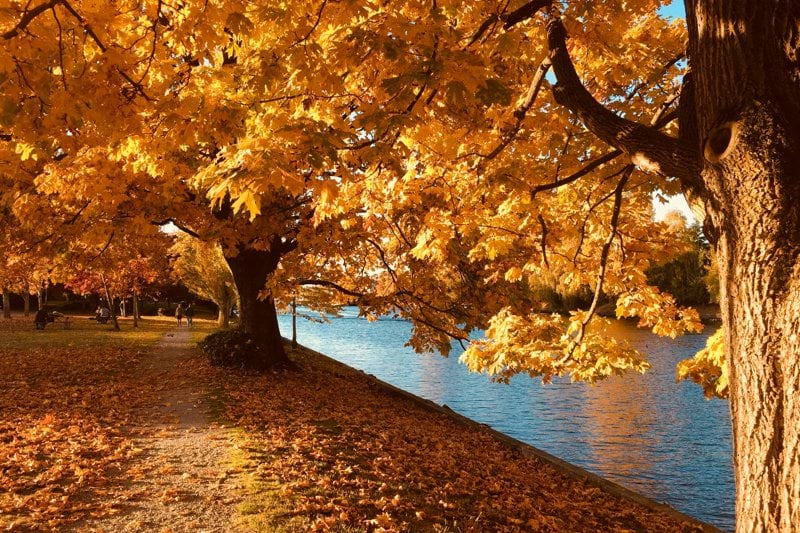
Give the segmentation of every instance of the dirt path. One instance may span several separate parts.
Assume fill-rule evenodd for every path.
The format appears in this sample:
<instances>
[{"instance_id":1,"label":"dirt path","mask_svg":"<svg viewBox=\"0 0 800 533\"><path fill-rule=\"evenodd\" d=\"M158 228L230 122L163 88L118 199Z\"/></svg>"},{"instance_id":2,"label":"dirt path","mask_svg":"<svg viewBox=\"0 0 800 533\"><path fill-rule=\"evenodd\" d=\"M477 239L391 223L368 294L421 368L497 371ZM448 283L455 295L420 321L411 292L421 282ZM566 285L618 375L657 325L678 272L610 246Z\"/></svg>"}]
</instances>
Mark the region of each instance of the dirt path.
<instances>
[{"instance_id":1,"label":"dirt path","mask_svg":"<svg viewBox=\"0 0 800 533\"><path fill-rule=\"evenodd\" d=\"M163 531L178 532L229 531L234 529L231 520L238 502L235 489L237 477L228 464L231 455L232 437L230 430L212 420L206 385L195 380L181 367L191 355L189 328L183 327L166 334L148 359L142 361L142 371L147 379L160 384L161 396L156 407L149 409L142 418L144 426L129 429L136 436L135 443L142 451L133 467L137 479L132 486L134 498L119 507L119 513L114 517L77 524L73 530L84 531Z\"/></svg>"}]
</instances>

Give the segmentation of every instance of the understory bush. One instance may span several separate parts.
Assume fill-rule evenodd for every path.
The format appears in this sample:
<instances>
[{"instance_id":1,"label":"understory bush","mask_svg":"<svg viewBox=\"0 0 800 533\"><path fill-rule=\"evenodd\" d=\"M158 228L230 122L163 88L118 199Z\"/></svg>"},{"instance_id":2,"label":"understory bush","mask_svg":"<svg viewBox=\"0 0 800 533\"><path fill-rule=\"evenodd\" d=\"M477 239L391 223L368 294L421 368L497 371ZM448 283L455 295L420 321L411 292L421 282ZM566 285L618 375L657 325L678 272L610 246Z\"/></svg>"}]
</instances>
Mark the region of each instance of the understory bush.
<instances>
[{"instance_id":1,"label":"understory bush","mask_svg":"<svg viewBox=\"0 0 800 533\"><path fill-rule=\"evenodd\" d=\"M212 364L219 366L263 370L267 359L263 356L267 348L255 340L253 336L239 329L233 329L210 334L199 343L201 350L205 353Z\"/></svg>"}]
</instances>

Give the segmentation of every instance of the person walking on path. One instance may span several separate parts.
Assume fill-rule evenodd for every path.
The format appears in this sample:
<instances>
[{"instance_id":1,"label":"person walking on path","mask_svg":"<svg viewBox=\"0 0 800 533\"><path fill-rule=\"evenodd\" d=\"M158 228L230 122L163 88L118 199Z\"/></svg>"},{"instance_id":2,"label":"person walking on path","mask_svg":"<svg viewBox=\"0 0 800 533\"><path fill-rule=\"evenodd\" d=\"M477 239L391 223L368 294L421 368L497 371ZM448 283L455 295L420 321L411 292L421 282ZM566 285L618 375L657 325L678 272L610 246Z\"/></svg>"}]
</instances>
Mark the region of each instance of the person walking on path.
<instances>
[{"instance_id":1,"label":"person walking on path","mask_svg":"<svg viewBox=\"0 0 800 533\"><path fill-rule=\"evenodd\" d=\"M182 322L185 310L184 309L184 303L182 302L178 304L178 305L175 312L176 322L177 320L177 326L182 326Z\"/></svg>"},{"instance_id":2,"label":"person walking on path","mask_svg":"<svg viewBox=\"0 0 800 533\"><path fill-rule=\"evenodd\" d=\"M194 308L192 303L191 302L187 304L184 312L186 317L187 325L188 326L192 326L193 319L194 313Z\"/></svg>"}]
</instances>

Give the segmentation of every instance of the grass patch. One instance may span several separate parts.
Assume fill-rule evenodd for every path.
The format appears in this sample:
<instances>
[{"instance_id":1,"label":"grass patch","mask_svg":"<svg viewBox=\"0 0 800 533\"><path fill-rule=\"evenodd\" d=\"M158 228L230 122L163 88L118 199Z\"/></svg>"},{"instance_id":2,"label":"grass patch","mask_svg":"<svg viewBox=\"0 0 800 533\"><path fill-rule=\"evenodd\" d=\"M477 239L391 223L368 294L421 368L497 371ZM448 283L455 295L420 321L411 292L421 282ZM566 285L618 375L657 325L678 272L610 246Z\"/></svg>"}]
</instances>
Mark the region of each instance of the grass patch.
<instances>
[{"instance_id":1,"label":"grass patch","mask_svg":"<svg viewBox=\"0 0 800 533\"><path fill-rule=\"evenodd\" d=\"M294 513L295 505L288 490L288 485L275 478L262 475L258 466L262 463L278 459L279 457L267 450L255 446L243 428L231 429L231 434L236 443L228 462L228 470L242 473L240 493L242 500L237 507L237 516L234 521L236 529L262 533L284 533L310 530L310 522L307 517Z\"/></svg>"},{"instance_id":2,"label":"grass patch","mask_svg":"<svg viewBox=\"0 0 800 533\"><path fill-rule=\"evenodd\" d=\"M61 323L50 323L45 330L35 330L32 317L17 316L10 320L0 320L0 335L3 340L3 349L21 350L41 348L86 348L101 347L148 348L159 342L166 333L174 331L177 325L172 317L146 317L139 320L139 326L134 329L132 318L119 318L120 331L114 331L112 324L101 324L85 316L72 315L69 328L64 328ZM195 343L216 330L216 322L211 320L196 319L190 331L190 340Z\"/></svg>"},{"instance_id":3,"label":"grass patch","mask_svg":"<svg viewBox=\"0 0 800 533\"><path fill-rule=\"evenodd\" d=\"M159 341L163 335L174 327L174 322L164 318L150 317L139 320L139 328L133 328L133 321L129 318L119 318L120 331L115 331L110 324L100 324L83 316L73 316L68 330L59 323L49 324L45 330L35 330L32 319L17 317L11 320L0 321L0 335L2 335L4 349L29 349L55 347L86 348L102 346L114 347L149 346Z\"/></svg>"}]
</instances>

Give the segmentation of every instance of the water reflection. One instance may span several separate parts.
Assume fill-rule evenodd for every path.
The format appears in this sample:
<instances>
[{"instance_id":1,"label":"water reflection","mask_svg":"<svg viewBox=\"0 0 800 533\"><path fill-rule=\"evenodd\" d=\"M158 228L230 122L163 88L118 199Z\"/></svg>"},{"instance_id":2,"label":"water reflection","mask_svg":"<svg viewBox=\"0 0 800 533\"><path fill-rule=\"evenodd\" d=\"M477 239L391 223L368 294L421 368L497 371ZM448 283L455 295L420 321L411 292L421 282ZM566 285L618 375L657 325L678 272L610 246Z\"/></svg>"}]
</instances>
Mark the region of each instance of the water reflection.
<instances>
[{"instance_id":1,"label":"water reflection","mask_svg":"<svg viewBox=\"0 0 800 533\"><path fill-rule=\"evenodd\" d=\"M461 350L456 344L449 359L434 355L419 355L404 346L410 332L410 324L397 320L383 320L371 323L351 316L324 325L298 320L298 341L404 389L448 407L471 418L613 480L657 500L667 502L675 508L726 529L734 529L734 497L729 414L727 402L704 400L700 386L675 382L675 364L703 347L710 331L673 340L660 338L622 322L613 324L610 333L647 352L653 367L647 374L612 378L593 386L558 380L546 387L527 377L517 377L508 385L492 383L487 376L469 373L458 361ZM283 315L281 323L285 336L290 334L291 318Z\"/></svg>"},{"instance_id":2,"label":"water reflection","mask_svg":"<svg viewBox=\"0 0 800 533\"><path fill-rule=\"evenodd\" d=\"M612 378L595 386L585 387L585 400L582 406L582 411L585 415L587 432L593 437L587 444L592 454L591 462L599 470L605 472L614 472L617 479L635 478L639 480L637 489L648 494L659 494L656 469L657 457L654 451L660 447L660 436L650 430L657 422L653 411L647 408L647 401L651 394L646 381L639 387L631 387L621 378Z\"/></svg>"}]
</instances>

